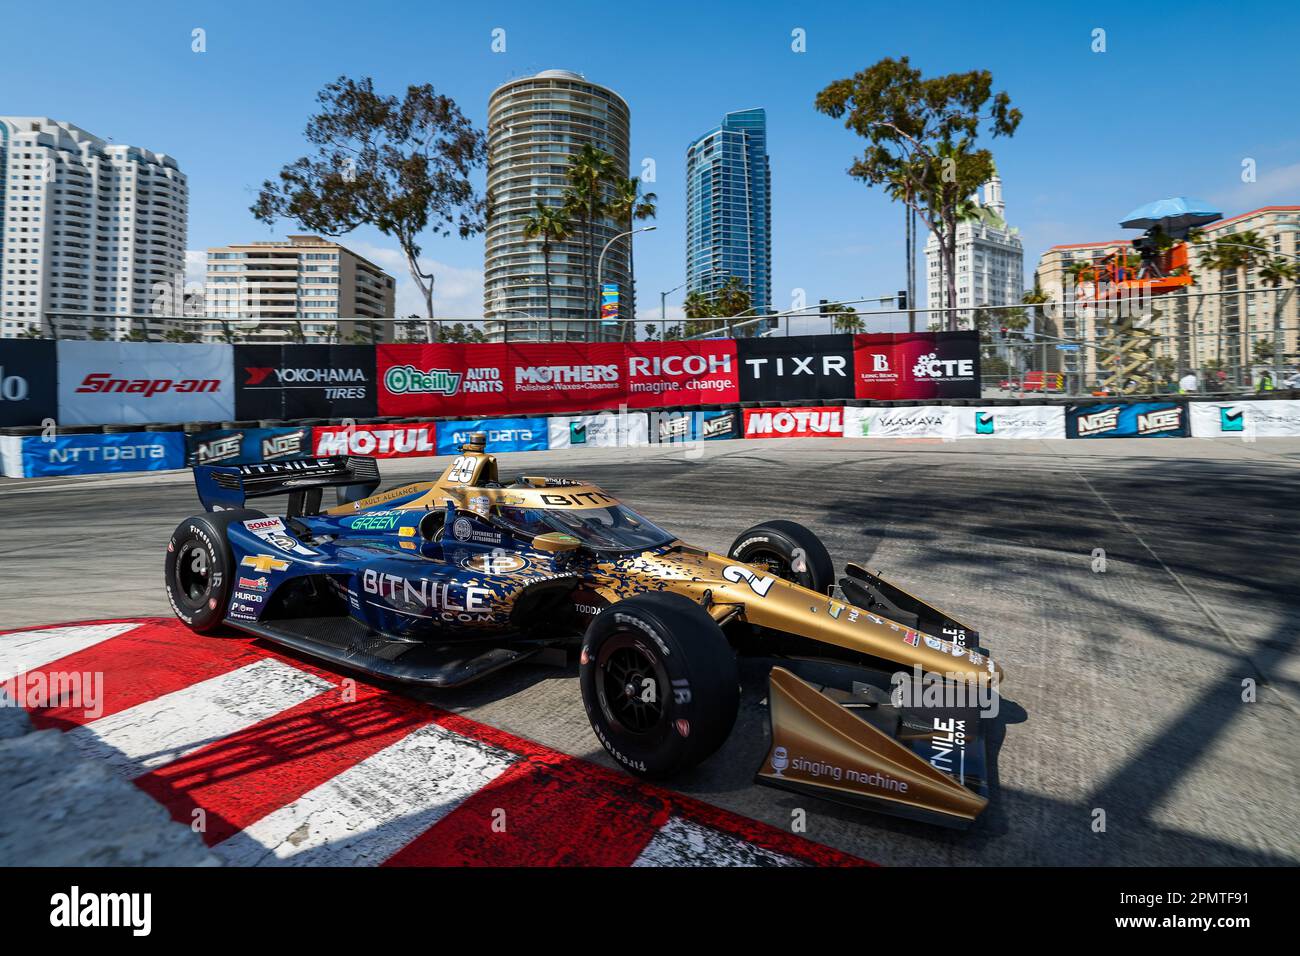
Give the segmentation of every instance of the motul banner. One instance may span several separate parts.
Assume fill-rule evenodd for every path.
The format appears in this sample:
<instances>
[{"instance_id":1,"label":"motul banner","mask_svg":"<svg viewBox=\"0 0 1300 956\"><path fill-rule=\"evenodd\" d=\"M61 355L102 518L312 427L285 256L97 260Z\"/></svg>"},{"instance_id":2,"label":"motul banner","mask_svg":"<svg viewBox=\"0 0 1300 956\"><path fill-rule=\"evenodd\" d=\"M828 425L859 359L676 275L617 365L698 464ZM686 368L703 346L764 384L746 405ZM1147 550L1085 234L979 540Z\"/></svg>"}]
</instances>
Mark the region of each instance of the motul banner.
<instances>
[{"instance_id":1,"label":"motul banner","mask_svg":"<svg viewBox=\"0 0 1300 956\"><path fill-rule=\"evenodd\" d=\"M234 418L233 353L230 344L131 343L84 341L57 342L59 417L63 424L171 423Z\"/></svg>"},{"instance_id":2,"label":"motul banner","mask_svg":"<svg viewBox=\"0 0 1300 956\"><path fill-rule=\"evenodd\" d=\"M625 364L627 389L626 403L629 407L640 408L703 404L730 404L740 401L740 382L736 340L708 340L702 341L635 342L626 344Z\"/></svg>"},{"instance_id":3,"label":"motul banner","mask_svg":"<svg viewBox=\"0 0 1300 956\"><path fill-rule=\"evenodd\" d=\"M366 345L236 345L234 349L236 417L240 419L291 419L315 417L370 418L377 416L374 348Z\"/></svg>"},{"instance_id":4,"label":"motul banner","mask_svg":"<svg viewBox=\"0 0 1300 956\"><path fill-rule=\"evenodd\" d=\"M980 392L979 341L976 331L947 332L860 334L854 336L854 397L862 399L887 400L946 398L979 398Z\"/></svg>"},{"instance_id":5,"label":"motul banner","mask_svg":"<svg viewBox=\"0 0 1300 956\"><path fill-rule=\"evenodd\" d=\"M843 418L845 409L841 407L788 407L784 408L744 409L744 438L754 438L842 437L844 424Z\"/></svg>"},{"instance_id":6,"label":"motul banner","mask_svg":"<svg viewBox=\"0 0 1300 956\"><path fill-rule=\"evenodd\" d=\"M852 336L845 334L741 339L735 342L740 366L740 398L744 401L811 401L854 398L854 361Z\"/></svg>"},{"instance_id":7,"label":"motul banner","mask_svg":"<svg viewBox=\"0 0 1300 956\"><path fill-rule=\"evenodd\" d=\"M381 458L391 458L415 456L434 456L438 454L435 425L430 423L395 423L382 425L319 426L313 429L314 454L318 456L346 455L350 454Z\"/></svg>"}]
</instances>

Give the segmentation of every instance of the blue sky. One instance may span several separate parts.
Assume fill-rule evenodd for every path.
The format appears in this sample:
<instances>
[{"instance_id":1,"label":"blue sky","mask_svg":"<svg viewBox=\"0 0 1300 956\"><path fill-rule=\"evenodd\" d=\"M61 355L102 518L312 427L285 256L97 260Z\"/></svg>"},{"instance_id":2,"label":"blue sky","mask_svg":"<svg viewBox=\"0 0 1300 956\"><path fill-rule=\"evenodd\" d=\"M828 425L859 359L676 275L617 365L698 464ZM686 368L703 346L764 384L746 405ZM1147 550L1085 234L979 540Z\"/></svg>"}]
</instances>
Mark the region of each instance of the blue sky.
<instances>
[{"instance_id":1,"label":"blue sky","mask_svg":"<svg viewBox=\"0 0 1300 956\"><path fill-rule=\"evenodd\" d=\"M409 83L431 82L483 126L490 90L507 79L549 68L570 68L617 90L632 106L634 166L647 156L657 161L658 229L636 242L639 314L658 314L659 293L684 281L684 149L729 110L764 106L768 114L773 186L773 300L781 304L802 288L809 300L890 294L903 285L902 209L844 174L861 141L811 107L817 90L886 56L906 55L927 74L986 68L1026 116L1015 138L992 141L1004 183L1008 219L1023 232L1027 273L1049 245L1124 236L1116 221L1131 208L1154 198L1187 194L1218 204L1226 216L1269 203L1300 203L1300 60L1295 47L1300 8L1279 4L1184 2L1178 5L916 4L495 3L329 2L117 4L8 5L0 25L0 115L51 115L112 139L173 154L190 180L190 248L278 237L297 230L288 222L270 230L246 212L261 181L306 150L300 134L320 87L341 74L373 76L380 90L399 92ZM429 240L424 249L438 273L439 314L481 316L482 238ZM365 228L342 240L383 263L406 285L395 242ZM191 29L206 29L207 53L191 53ZM1248 157L1256 162L1257 182L1242 183L1240 164ZM806 30L807 52L791 51L791 30ZM493 29L506 30L506 52L491 52ZM1106 30L1106 53L1091 50L1096 28Z\"/></svg>"}]
</instances>

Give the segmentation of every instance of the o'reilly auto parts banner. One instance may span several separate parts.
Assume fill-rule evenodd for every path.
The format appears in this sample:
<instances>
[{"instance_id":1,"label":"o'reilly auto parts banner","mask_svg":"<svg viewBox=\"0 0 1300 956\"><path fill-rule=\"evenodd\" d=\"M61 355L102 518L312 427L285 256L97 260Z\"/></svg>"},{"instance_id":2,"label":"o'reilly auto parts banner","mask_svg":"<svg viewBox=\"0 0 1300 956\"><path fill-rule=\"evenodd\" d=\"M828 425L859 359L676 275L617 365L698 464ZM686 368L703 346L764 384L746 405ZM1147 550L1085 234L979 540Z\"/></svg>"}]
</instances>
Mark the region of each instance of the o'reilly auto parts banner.
<instances>
[{"instance_id":1,"label":"o'reilly auto parts banner","mask_svg":"<svg viewBox=\"0 0 1300 956\"><path fill-rule=\"evenodd\" d=\"M127 343L84 341L61 341L57 343L59 418L63 424L105 424L226 420L234 418L233 346L222 344Z\"/></svg>"},{"instance_id":2,"label":"o'reilly auto parts banner","mask_svg":"<svg viewBox=\"0 0 1300 956\"><path fill-rule=\"evenodd\" d=\"M735 342L740 368L740 398L744 401L811 401L853 398L854 392L853 337L848 335L812 335L805 336L740 339Z\"/></svg>"},{"instance_id":3,"label":"o'reilly auto parts banner","mask_svg":"<svg viewBox=\"0 0 1300 956\"><path fill-rule=\"evenodd\" d=\"M314 417L368 418L377 416L377 398L375 386L375 352L373 347L364 345L238 345L234 347L235 405L237 419L290 419Z\"/></svg>"},{"instance_id":4,"label":"o'reilly auto parts banner","mask_svg":"<svg viewBox=\"0 0 1300 956\"><path fill-rule=\"evenodd\" d=\"M37 425L48 419L55 419L58 409L56 351L56 342L40 340L10 340L0 340L0 426Z\"/></svg>"},{"instance_id":5,"label":"o'reilly auto parts banner","mask_svg":"<svg viewBox=\"0 0 1300 956\"><path fill-rule=\"evenodd\" d=\"M860 334L853 337L854 397L862 399L891 400L945 398L978 398L980 393L979 347L978 332L945 332Z\"/></svg>"},{"instance_id":6,"label":"o'reilly auto parts banner","mask_svg":"<svg viewBox=\"0 0 1300 956\"><path fill-rule=\"evenodd\" d=\"M350 454L381 458L391 458L411 456L434 456L438 454L435 427L432 423L394 423L381 425L319 426L313 428L314 454L318 456L345 455Z\"/></svg>"},{"instance_id":7,"label":"o'reilly auto parts banner","mask_svg":"<svg viewBox=\"0 0 1300 956\"><path fill-rule=\"evenodd\" d=\"M1101 403L1066 407L1066 438L1185 437L1189 435L1187 404L1176 402L1136 402L1132 403Z\"/></svg>"},{"instance_id":8,"label":"o'reilly auto parts banner","mask_svg":"<svg viewBox=\"0 0 1300 956\"><path fill-rule=\"evenodd\" d=\"M1247 440L1260 437L1289 437L1300 436L1300 400L1246 400L1222 402L1194 402L1190 404L1190 424L1192 437L1234 437Z\"/></svg>"},{"instance_id":9,"label":"o'reilly auto parts banner","mask_svg":"<svg viewBox=\"0 0 1300 956\"><path fill-rule=\"evenodd\" d=\"M787 407L778 408L744 409L744 438L783 438L842 437L844 426L844 407Z\"/></svg>"}]
</instances>

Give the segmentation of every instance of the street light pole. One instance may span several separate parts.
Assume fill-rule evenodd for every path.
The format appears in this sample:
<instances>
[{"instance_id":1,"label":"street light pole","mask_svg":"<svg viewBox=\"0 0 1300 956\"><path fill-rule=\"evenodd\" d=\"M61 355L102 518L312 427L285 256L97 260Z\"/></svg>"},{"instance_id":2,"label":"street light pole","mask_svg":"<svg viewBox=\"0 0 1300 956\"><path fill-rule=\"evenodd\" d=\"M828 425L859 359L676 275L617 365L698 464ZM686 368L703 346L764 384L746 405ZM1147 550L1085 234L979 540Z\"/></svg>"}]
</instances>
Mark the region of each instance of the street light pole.
<instances>
[{"instance_id":1,"label":"street light pole","mask_svg":"<svg viewBox=\"0 0 1300 956\"><path fill-rule=\"evenodd\" d=\"M652 225L627 231L617 234L605 243L598 260L597 283L597 300L599 304L603 283L603 265L607 251L614 242L621 238L628 237L640 232L654 231L658 227ZM600 322L600 308L598 303L596 321ZM635 322L635 315L632 320Z\"/></svg>"}]
</instances>

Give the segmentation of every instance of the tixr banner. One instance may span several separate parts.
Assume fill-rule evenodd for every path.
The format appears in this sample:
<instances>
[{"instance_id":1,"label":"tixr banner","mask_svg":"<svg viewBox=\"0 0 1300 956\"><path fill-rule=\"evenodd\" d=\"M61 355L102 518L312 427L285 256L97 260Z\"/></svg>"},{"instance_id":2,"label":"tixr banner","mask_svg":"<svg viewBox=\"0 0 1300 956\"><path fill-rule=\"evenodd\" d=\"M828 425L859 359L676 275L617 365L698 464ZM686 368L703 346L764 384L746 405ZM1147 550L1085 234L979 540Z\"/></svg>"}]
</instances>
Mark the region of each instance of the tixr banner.
<instances>
[{"instance_id":1,"label":"tixr banner","mask_svg":"<svg viewBox=\"0 0 1300 956\"><path fill-rule=\"evenodd\" d=\"M854 361L852 336L845 334L740 339L735 342L741 369L740 398L744 401L813 401L854 398Z\"/></svg>"},{"instance_id":2,"label":"tixr banner","mask_svg":"<svg viewBox=\"0 0 1300 956\"><path fill-rule=\"evenodd\" d=\"M950 332L859 334L853 337L855 380L854 397L861 399L888 400L946 398L978 398L980 394L979 346L978 333L974 331Z\"/></svg>"},{"instance_id":3,"label":"tixr banner","mask_svg":"<svg viewBox=\"0 0 1300 956\"><path fill-rule=\"evenodd\" d=\"M377 415L374 348L366 345L235 345L234 351L235 397L236 419L291 419L316 417L371 418Z\"/></svg>"}]
</instances>

